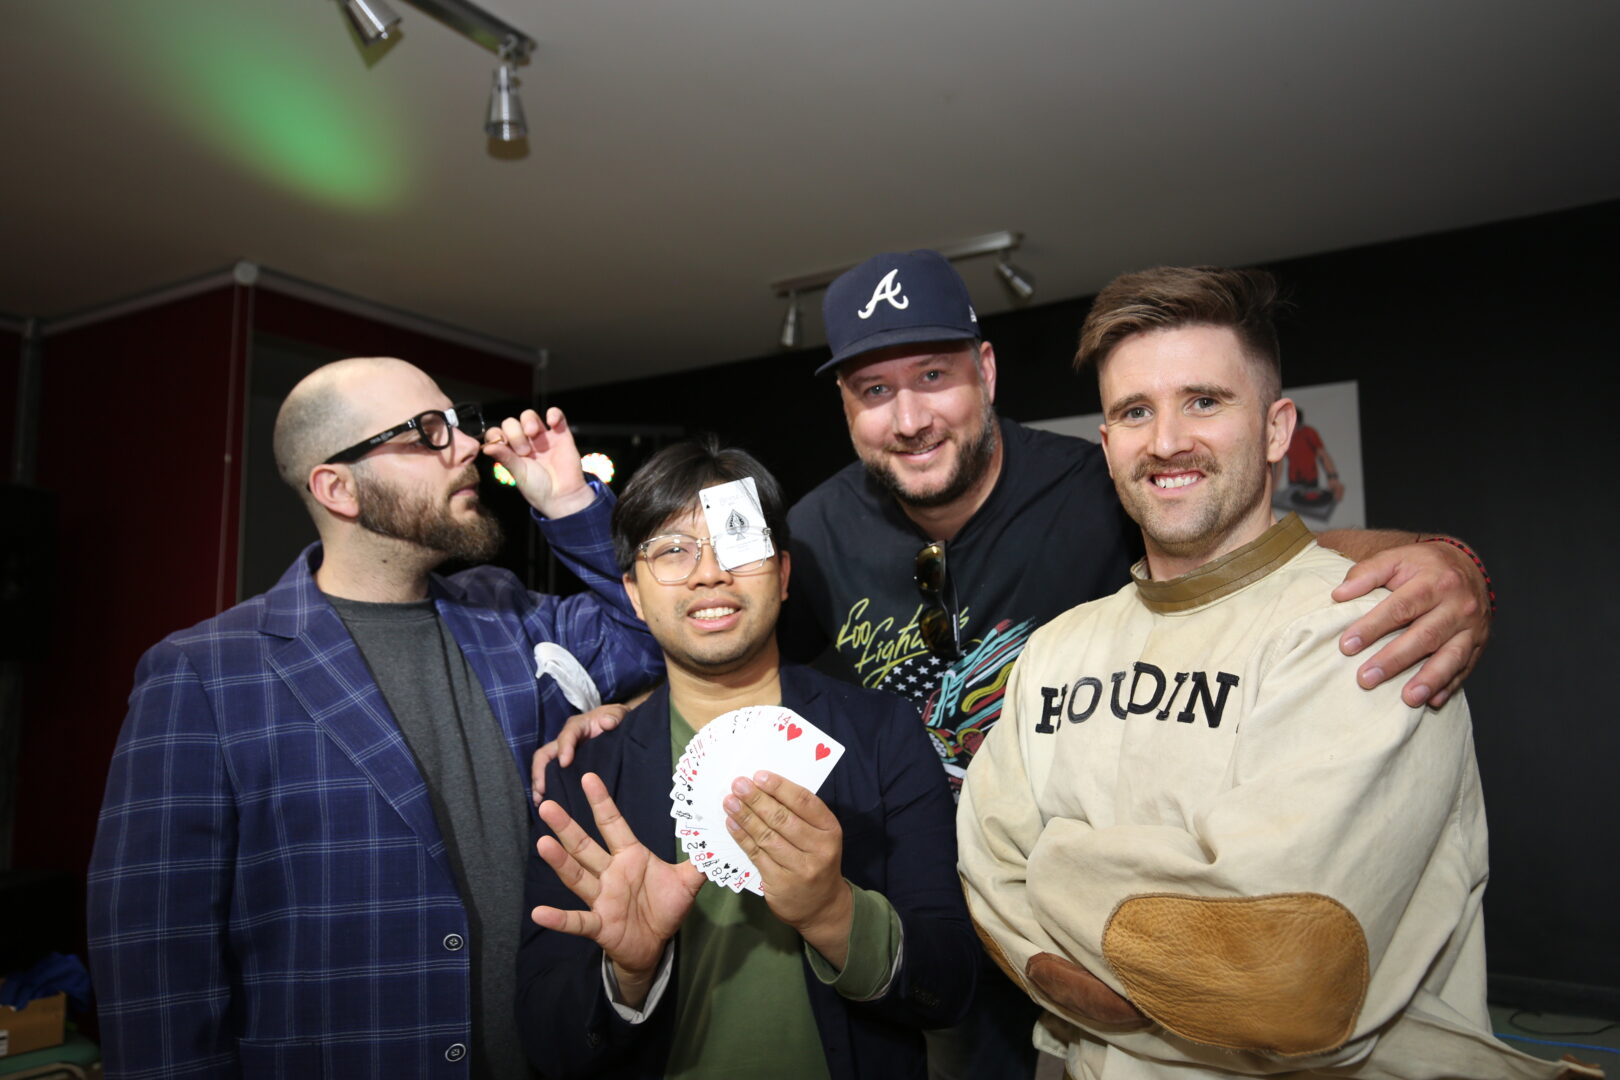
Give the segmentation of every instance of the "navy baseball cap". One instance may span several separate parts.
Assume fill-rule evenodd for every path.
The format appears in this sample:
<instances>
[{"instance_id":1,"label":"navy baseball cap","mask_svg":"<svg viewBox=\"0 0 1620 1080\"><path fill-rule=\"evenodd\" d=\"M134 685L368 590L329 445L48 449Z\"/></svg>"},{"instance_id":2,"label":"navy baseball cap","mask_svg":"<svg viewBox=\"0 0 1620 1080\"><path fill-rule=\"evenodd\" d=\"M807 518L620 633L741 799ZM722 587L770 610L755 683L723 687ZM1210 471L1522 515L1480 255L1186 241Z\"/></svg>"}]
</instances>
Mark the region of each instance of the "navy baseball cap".
<instances>
[{"instance_id":1,"label":"navy baseball cap","mask_svg":"<svg viewBox=\"0 0 1620 1080\"><path fill-rule=\"evenodd\" d=\"M866 352L898 344L951 341L978 338L979 328L966 286L947 259L932 249L903 253L882 253L834 279L823 298L823 320L832 356L815 370L817 375Z\"/></svg>"}]
</instances>

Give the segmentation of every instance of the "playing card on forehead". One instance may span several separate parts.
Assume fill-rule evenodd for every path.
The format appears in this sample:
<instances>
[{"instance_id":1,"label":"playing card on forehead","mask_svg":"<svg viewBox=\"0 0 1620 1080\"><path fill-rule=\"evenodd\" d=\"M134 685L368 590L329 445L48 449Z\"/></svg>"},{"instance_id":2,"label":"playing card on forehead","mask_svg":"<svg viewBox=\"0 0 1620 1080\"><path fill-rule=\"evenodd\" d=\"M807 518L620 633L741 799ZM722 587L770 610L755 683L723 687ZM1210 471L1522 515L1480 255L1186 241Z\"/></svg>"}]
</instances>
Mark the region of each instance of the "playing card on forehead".
<instances>
[{"instance_id":1,"label":"playing card on forehead","mask_svg":"<svg viewBox=\"0 0 1620 1080\"><path fill-rule=\"evenodd\" d=\"M782 707L750 706L716 717L694 735L676 766L670 796L676 834L689 858L713 881L737 891L746 888L762 895L760 873L727 829L724 802L737 778L769 770L816 793L844 752L843 746L793 710Z\"/></svg>"},{"instance_id":2,"label":"playing card on forehead","mask_svg":"<svg viewBox=\"0 0 1620 1080\"><path fill-rule=\"evenodd\" d=\"M766 527L762 508L753 477L700 489L699 496L714 552L721 567L727 570L766 559L775 552L770 537L760 534Z\"/></svg>"}]
</instances>

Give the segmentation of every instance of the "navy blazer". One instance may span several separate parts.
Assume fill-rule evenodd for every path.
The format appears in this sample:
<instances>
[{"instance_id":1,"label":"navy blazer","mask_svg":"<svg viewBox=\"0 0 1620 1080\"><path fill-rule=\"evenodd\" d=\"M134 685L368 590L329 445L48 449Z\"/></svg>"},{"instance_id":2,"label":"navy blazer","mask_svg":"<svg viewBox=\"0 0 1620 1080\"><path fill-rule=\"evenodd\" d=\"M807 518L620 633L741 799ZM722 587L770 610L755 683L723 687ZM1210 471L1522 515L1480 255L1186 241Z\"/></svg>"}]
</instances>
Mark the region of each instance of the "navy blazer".
<instances>
[{"instance_id":1,"label":"navy blazer","mask_svg":"<svg viewBox=\"0 0 1620 1080\"><path fill-rule=\"evenodd\" d=\"M903 935L900 967L884 995L866 1003L845 999L804 966L810 1002L833 1080L861 1077L924 1077L926 1070L922 1029L949 1026L964 1014L973 991L979 947L966 912L957 872L953 804L937 758L910 701L843 683L803 667L782 668L782 701L844 744L846 751L819 793L843 826L843 875L855 884L883 894L899 915ZM528 925L519 956L519 1023L531 1063L547 1077L661 1077L672 1043L681 950L675 952L676 972L652 1016L638 1026L621 1020L602 989L602 950L589 940ZM546 790L600 843L600 837L578 782L585 772L600 775L635 834L655 855L673 862L676 844L668 797L672 774L667 685L627 717L616 733L585 742L566 771L551 763ZM531 854L526 883L528 907L585 908L536 854Z\"/></svg>"},{"instance_id":2,"label":"navy blazer","mask_svg":"<svg viewBox=\"0 0 1620 1080\"><path fill-rule=\"evenodd\" d=\"M469 924L421 773L357 646L314 580L322 549L314 544L270 591L161 642L144 655L111 767L89 875L89 942L108 1074L134 1080L177 1077L358 1076L465 1078L469 1070L470 1017ZM483 566L429 582L438 612L476 675L512 752L510 782L525 788L542 718L557 725L572 711L551 678L536 680L531 652L537 641L556 641L572 651L608 695L633 692L661 671L661 656L625 600L607 533L612 496L583 511L540 525L556 551L564 551L595 591L563 599L528 592L511 572Z\"/></svg>"}]
</instances>

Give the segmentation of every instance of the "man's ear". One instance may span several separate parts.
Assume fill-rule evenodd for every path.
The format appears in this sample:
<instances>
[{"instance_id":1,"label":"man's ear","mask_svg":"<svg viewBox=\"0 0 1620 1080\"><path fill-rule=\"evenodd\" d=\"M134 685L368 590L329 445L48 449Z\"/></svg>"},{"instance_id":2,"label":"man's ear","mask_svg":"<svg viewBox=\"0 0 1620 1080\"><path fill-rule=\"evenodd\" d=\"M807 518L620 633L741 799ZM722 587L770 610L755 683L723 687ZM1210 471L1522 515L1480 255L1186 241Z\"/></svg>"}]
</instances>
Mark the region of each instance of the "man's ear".
<instances>
[{"instance_id":1,"label":"man's ear","mask_svg":"<svg viewBox=\"0 0 1620 1080\"><path fill-rule=\"evenodd\" d=\"M997 370L996 359L993 345L988 341L980 342L978 360L977 362L982 381L986 389L987 399L993 404L995 400Z\"/></svg>"},{"instance_id":2,"label":"man's ear","mask_svg":"<svg viewBox=\"0 0 1620 1080\"><path fill-rule=\"evenodd\" d=\"M1271 463L1277 463L1285 457L1293 436L1297 420L1295 403L1289 398L1280 398L1267 409L1266 422L1266 460Z\"/></svg>"},{"instance_id":3,"label":"man's ear","mask_svg":"<svg viewBox=\"0 0 1620 1080\"><path fill-rule=\"evenodd\" d=\"M788 597L788 586L791 569L791 560L789 552L781 549L778 554L779 564L779 601L786 601Z\"/></svg>"},{"instance_id":4,"label":"man's ear","mask_svg":"<svg viewBox=\"0 0 1620 1080\"><path fill-rule=\"evenodd\" d=\"M308 482L308 488L316 502L335 516L353 521L359 516L358 493L352 468L346 465L320 464L311 470Z\"/></svg>"},{"instance_id":5,"label":"man's ear","mask_svg":"<svg viewBox=\"0 0 1620 1080\"><path fill-rule=\"evenodd\" d=\"M1107 466L1108 473L1111 478L1114 476L1114 472L1109 451L1109 431L1107 423L1104 423L1098 426L1100 444L1105 456L1105 462Z\"/></svg>"},{"instance_id":6,"label":"man's ear","mask_svg":"<svg viewBox=\"0 0 1620 1080\"><path fill-rule=\"evenodd\" d=\"M644 613L640 602L638 589L635 577L635 569L634 567L622 576L622 583L627 597L637 617L645 623Z\"/></svg>"}]
</instances>

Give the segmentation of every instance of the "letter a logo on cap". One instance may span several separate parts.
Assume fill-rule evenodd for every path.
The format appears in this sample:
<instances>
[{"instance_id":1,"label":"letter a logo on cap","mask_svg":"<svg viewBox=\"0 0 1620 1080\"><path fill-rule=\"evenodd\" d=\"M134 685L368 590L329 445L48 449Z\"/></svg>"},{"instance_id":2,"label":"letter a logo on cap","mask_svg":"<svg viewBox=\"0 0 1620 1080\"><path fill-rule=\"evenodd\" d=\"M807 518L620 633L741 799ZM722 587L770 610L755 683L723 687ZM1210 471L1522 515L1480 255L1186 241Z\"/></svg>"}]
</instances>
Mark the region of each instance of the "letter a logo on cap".
<instances>
[{"instance_id":1,"label":"letter a logo on cap","mask_svg":"<svg viewBox=\"0 0 1620 1080\"><path fill-rule=\"evenodd\" d=\"M891 269L880 281L866 306L856 314L863 320L870 318L874 312L879 301L886 301L897 310L903 310L909 307L909 298L902 295L902 284L895 280L899 269Z\"/></svg>"}]
</instances>

